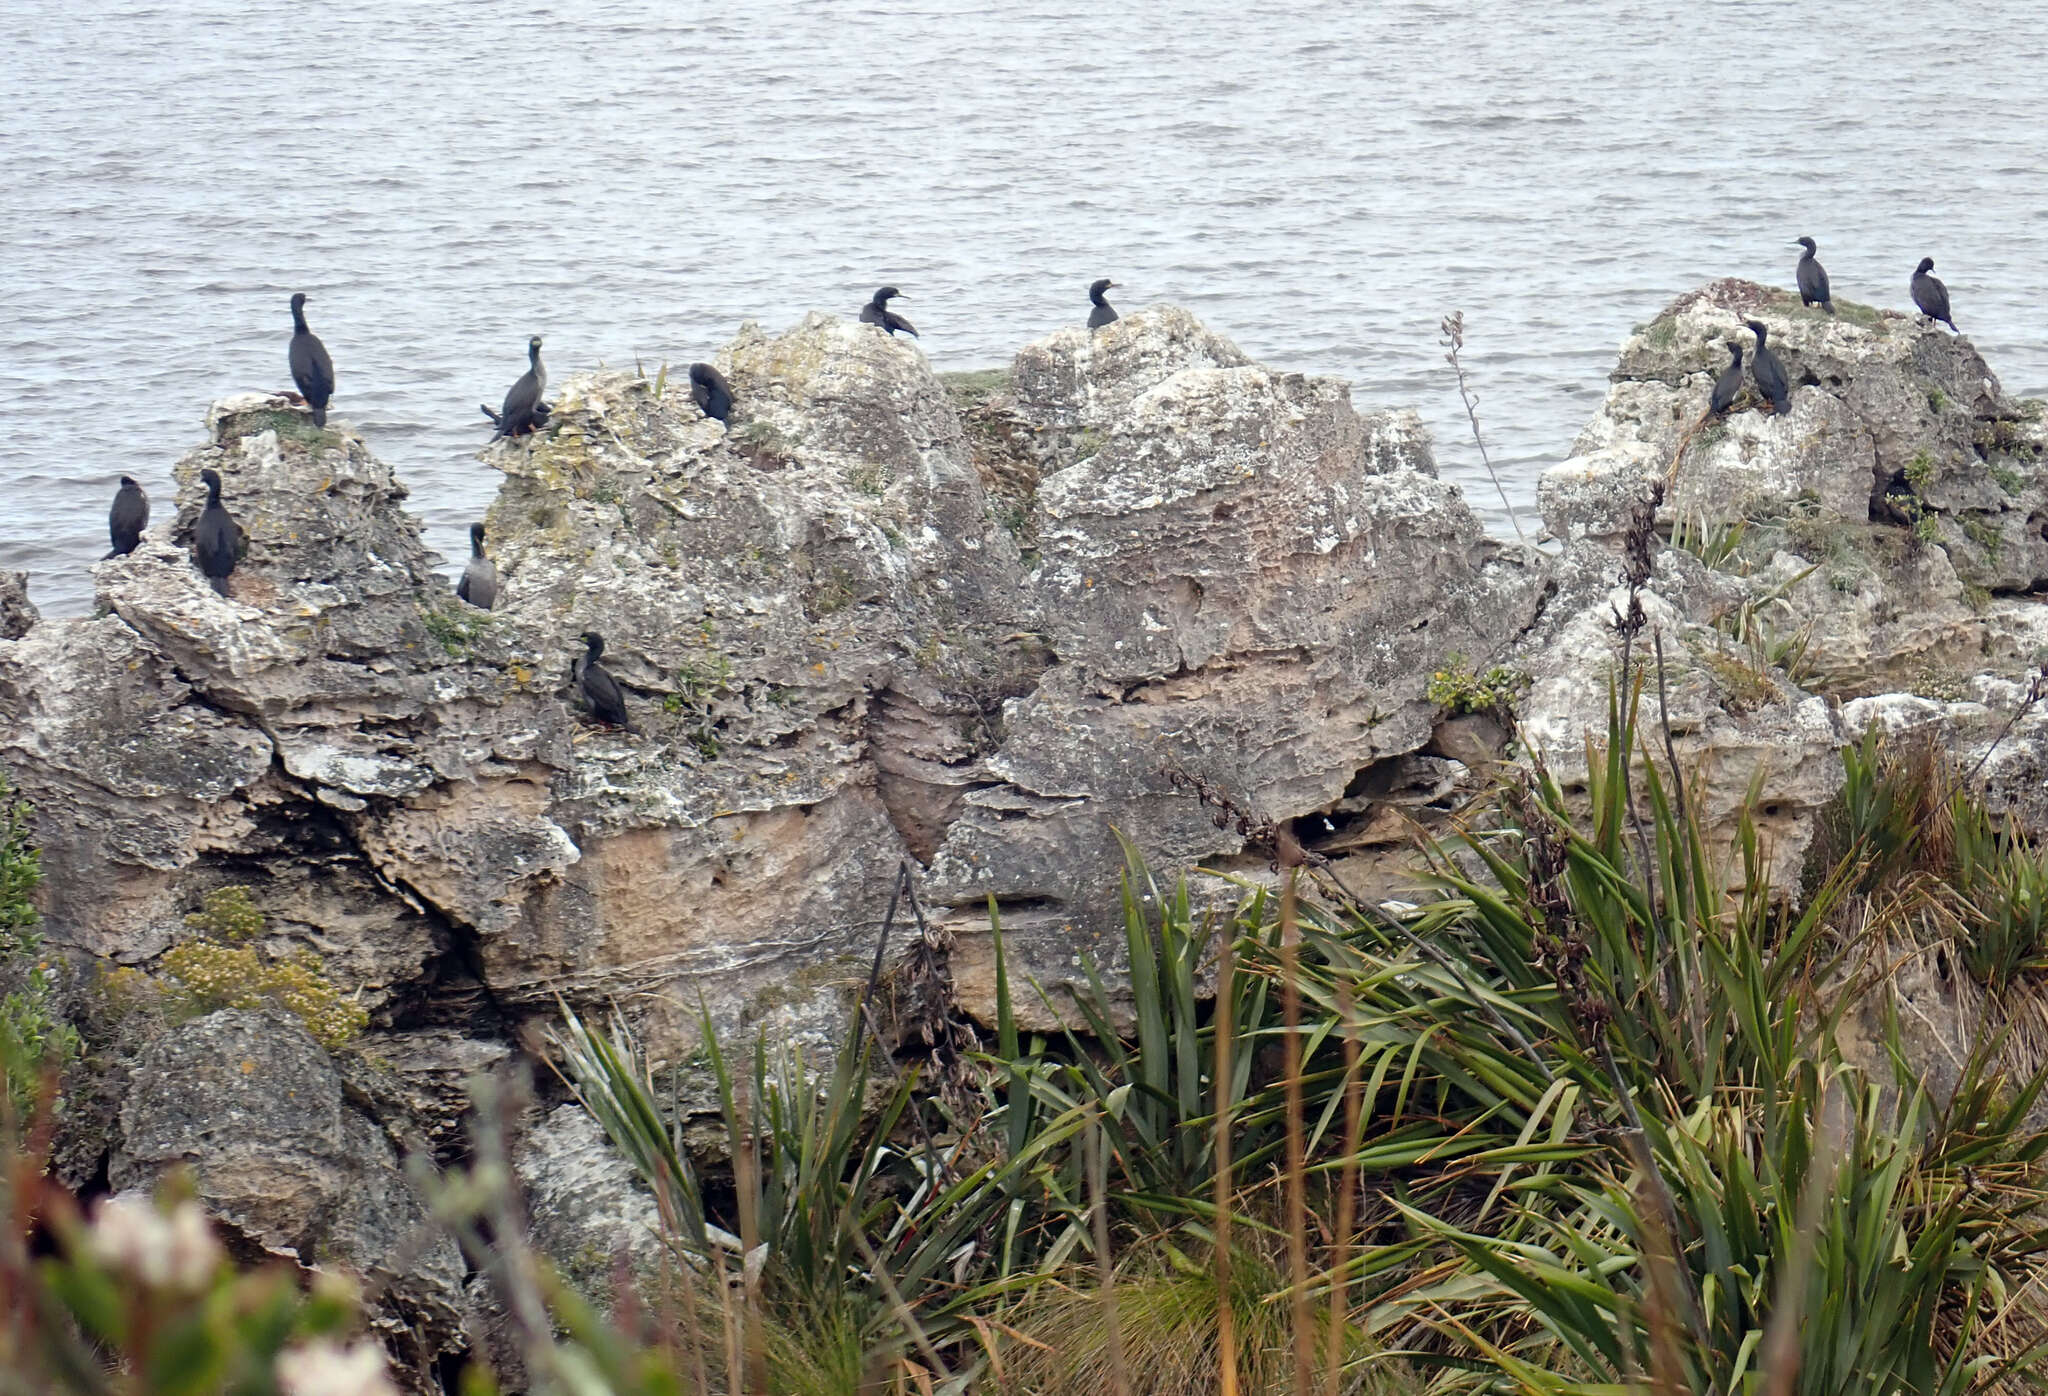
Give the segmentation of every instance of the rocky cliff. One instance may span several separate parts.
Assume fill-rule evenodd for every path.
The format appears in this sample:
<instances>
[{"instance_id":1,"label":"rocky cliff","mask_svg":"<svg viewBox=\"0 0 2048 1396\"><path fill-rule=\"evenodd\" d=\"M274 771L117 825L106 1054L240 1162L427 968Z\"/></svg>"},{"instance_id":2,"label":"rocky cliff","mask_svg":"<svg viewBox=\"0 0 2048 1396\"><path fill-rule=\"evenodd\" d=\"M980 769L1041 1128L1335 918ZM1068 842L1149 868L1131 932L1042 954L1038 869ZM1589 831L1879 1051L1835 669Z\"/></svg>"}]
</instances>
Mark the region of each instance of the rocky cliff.
<instances>
[{"instance_id":1,"label":"rocky cliff","mask_svg":"<svg viewBox=\"0 0 2048 1396\"><path fill-rule=\"evenodd\" d=\"M1053 1000L1019 1005L1043 1024L1091 959L1116 973L1121 834L1162 874L1203 866L1263 876L1267 865L1181 785L1194 775L1380 886L1398 886L1412 823L1444 818L1480 787L1507 734L1449 694L1489 671L1517 705L1522 741L1575 781L1623 654L1614 619L1642 607L1632 663L1663 649L1662 689L1680 755L1704 773L1724 832L1753 782L1778 870L1792 874L1839 779L1838 746L1870 722L1927 726L1972 760L2015 711L2048 636L2048 435L2036 405L2010 402L1966 340L1857 306L1830 320L1767 288L1725 281L1683 298L1629 340L1601 411L1541 488L1549 553L1488 539L1411 413L1356 410L1342 382L1271 371L1170 306L1027 345L1006 372L940 378L914 344L819 314L776 336L749 325L717 358L737 401L729 426L701 417L678 382L607 372L570 379L545 430L481 453L506 478L486 523L505 582L495 613L457 602L403 507L406 491L360 437L260 395L215 404L204 443L181 460L178 521L97 569L98 615L48 623L11 608L0 642L0 762L34 805L48 937L74 959L81 994L107 964L158 967L210 890L249 887L268 953L309 950L370 1019L371 1077L345 1080L302 1033L243 1050L268 1019L232 1010L137 1050L103 1089L111 1117L80 1133L66 1168L138 1186L177 1160L197 1164L214 1210L264 1250L369 1258L413 1212L393 1151L458 1148L463 1076L502 1058L557 1002L627 1009L660 1059L682 1060L699 1023L803 1037L828 1029L866 967L899 865L909 859L966 1011L993 1015L987 905L1000 909L1012 951ZM1743 401L1723 423L1700 424L1709 385L1744 317L1764 321L1797 386L1782 418ZM226 599L209 590L182 546L210 466L251 542ZM2043 717L2026 716L1984 767L1993 795L2042 828ZM438 1254L392 1302L418 1353L453 1341L460 1278ZM268 1115L212 1058L231 1052L296 1085L276 1127L215 1148L207 1114ZM602 632L633 727L597 728L577 711L570 671L583 630ZM595 1146L558 1118L542 1157ZM558 1231L581 1236L573 1196L548 1195Z\"/></svg>"}]
</instances>

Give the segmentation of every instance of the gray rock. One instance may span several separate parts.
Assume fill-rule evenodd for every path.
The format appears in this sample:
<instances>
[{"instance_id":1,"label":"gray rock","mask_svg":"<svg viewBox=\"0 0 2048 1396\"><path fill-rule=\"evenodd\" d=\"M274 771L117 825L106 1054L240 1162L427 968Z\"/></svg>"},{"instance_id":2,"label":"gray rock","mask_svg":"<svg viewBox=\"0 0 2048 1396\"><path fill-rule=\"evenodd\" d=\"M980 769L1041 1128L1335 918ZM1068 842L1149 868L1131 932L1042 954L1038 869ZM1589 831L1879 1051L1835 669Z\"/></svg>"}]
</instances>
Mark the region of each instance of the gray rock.
<instances>
[{"instance_id":1,"label":"gray rock","mask_svg":"<svg viewBox=\"0 0 2048 1396\"><path fill-rule=\"evenodd\" d=\"M41 614L28 597L28 573L18 571L0 571L0 640L19 639L38 623Z\"/></svg>"},{"instance_id":2,"label":"gray rock","mask_svg":"<svg viewBox=\"0 0 2048 1396\"><path fill-rule=\"evenodd\" d=\"M608 1309L614 1297L621 1259L628 1276L639 1282L651 1281L676 1261L666 1245L656 1200L624 1158L612 1147L598 1124L581 1106L571 1103L556 1107L520 1139L512 1163L523 1192L534 1245L591 1301Z\"/></svg>"},{"instance_id":3,"label":"gray rock","mask_svg":"<svg viewBox=\"0 0 2048 1396\"><path fill-rule=\"evenodd\" d=\"M121 1114L121 1137L109 1163L109 1180L117 1190L152 1188L171 1169L190 1168L199 1200L241 1243L310 1267L337 1266L384 1285L374 1324L406 1368L421 1369L460 1342L464 1269L458 1250L411 1191L383 1129L349 1103L336 1065L295 1019L281 1013L222 1010L183 1026L150 1045L135 1068Z\"/></svg>"}]
</instances>

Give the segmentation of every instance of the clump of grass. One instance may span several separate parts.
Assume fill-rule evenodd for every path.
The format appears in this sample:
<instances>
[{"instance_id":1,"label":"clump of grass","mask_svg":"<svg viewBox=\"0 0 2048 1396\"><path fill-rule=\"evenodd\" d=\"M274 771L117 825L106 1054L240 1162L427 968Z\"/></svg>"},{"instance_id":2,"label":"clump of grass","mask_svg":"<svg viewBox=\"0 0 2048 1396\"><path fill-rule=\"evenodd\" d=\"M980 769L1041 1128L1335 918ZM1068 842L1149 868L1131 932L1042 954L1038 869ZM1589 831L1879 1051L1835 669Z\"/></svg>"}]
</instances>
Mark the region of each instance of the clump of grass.
<instances>
[{"instance_id":1,"label":"clump of grass","mask_svg":"<svg viewBox=\"0 0 2048 1396\"><path fill-rule=\"evenodd\" d=\"M1682 515L1674 523L1670 542L1673 548L1691 554L1713 571L1734 571L1741 556L1741 547L1748 529L1747 521L1740 519L1725 523L1710 520L1703 513L1687 517ZM1738 575L1746 575L1748 568L1742 567Z\"/></svg>"}]
</instances>

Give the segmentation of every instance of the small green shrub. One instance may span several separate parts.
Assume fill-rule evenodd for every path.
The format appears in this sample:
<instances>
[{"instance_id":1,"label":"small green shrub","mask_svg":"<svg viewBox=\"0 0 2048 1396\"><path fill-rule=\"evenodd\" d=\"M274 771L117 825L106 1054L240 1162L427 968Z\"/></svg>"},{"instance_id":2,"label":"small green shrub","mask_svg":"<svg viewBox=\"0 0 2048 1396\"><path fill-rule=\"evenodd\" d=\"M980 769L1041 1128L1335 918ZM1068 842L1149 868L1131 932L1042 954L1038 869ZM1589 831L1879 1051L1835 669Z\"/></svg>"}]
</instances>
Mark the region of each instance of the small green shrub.
<instances>
[{"instance_id":1,"label":"small green shrub","mask_svg":"<svg viewBox=\"0 0 2048 1396\"><path fill-rule=\"evenodd\" d=\"M1924 449L1915 454L1905 468L1904 474L1907 481L1917 493L1923 493L1933 481L1935 466L1934 458L1930 452Z\"/></svg>"},{"instance_id":2,"label":"small green shrub","mask_svg":"<svg viewBox=\"0 0 2048 1396\"><path fill-rule=\"evenodd\" d=\"M46 1072L61 1072L77 1059L82 1048L78 1032L57 1012L55 979L49 965L39 959L43 941L36 929L40 919L32 898L41 880L40 855L30 842L30 805L14 798L5 778L0 778L0 981L14 986L0 998L0 1073L15 1120L26 1120L38 1096Z\"/></svg>"},{"instance_id":3,"label":"small green shrub","mask_svg":"<svg viewBox=\"0 0 2048 1396\"><path fill-rule=\"evenodd\" d=\"M1446 655L1445 666L1431 675L1426 688L1426 696L1430 702L1451 715L1509 709L1530 686L1532 679L1526 672L1506 666L1496 666L1478 674L1461 653Z\"/></svg>"},{"instance_id":4,"label":"small green shrub","mask_svg":"<svg viewBox=\"0 0 2048 1396\"><path fill-rule=\"evenodd\" d=\"M225 1007L253 1009L273 1004L298 1017L314 1038L331 1051L341 1049L367 1026L368 1012L345 996L326 978L320 958L302 949L282 959L268 959L251 942L264 931L264 920L245 887L229 886L207 893L202 911L187 916L185 923L200 935L166 952L161 963L173 1010L185 1016L199 1016Z\"/></svg>"}]
</instances>

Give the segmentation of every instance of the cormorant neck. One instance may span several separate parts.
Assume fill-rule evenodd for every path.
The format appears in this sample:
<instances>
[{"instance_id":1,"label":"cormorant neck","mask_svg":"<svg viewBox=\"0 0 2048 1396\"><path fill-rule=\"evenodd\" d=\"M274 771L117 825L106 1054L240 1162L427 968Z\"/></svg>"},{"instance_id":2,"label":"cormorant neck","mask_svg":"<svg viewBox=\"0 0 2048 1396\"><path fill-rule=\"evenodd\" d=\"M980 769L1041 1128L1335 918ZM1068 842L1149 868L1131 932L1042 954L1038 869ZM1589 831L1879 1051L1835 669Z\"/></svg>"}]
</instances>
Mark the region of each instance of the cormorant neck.
<instances>
[{"instance_id":1,"label":"cormorant neck","mask_svg":"<svg viewBox=\"0 0 2048 1396\"><path fill-rule=\"evenodd\" d=\"M291 307L294 321L296 333L305 333L309 332L302 305L295 304Z\"/></svg>"}]
</instances>

